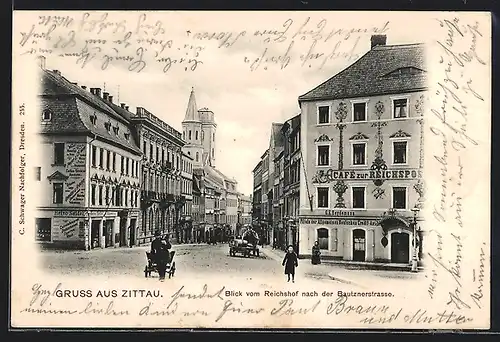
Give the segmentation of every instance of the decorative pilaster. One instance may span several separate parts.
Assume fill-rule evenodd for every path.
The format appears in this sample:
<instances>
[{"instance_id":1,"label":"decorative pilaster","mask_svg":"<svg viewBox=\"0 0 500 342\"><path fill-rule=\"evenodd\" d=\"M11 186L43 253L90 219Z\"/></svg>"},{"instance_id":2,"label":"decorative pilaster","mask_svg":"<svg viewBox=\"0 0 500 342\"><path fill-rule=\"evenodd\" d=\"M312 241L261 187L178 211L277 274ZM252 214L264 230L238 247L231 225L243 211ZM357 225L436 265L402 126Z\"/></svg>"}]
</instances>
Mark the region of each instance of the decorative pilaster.
<instances>
[{"instance_id":1,"label":"decorative pilaster","mask_svg":"<svg viewBox=\"0 0 500 342\"><path fill-rule=\"evenodd\" d=\"M344 152L343 143L343 131L346 126L343 122L346 119L347 115L347 106L344 102L340 102L335 113L336 119L337 117L338 122L336 126L339 130L339 142L338 165L338 169L341 170L343 169L343 156Z\"/></svg>"},{"instance_id":2,"label":"decorative pilaster","mask_svg":"<svg viewBox=\"0 0 500 342\"><path fill-rule=\"evenodd\" d=\"M385 109L384 104L380 101L378 101L375 106L375 113L378 121L374 123L370 126L377 128L376 138L377 142L377 148L375 151L375 158L371 166L371 170L378 171L387 170L387 166L385 161L383 158L383 142L382 127L385 127L388 123L380 121ZM374 179L373 181L376 187L372 192L375 198L378 199L384 198L385 194L385 190L380 186L384 183L384 179Z\"/></svg>"}]
</instances>

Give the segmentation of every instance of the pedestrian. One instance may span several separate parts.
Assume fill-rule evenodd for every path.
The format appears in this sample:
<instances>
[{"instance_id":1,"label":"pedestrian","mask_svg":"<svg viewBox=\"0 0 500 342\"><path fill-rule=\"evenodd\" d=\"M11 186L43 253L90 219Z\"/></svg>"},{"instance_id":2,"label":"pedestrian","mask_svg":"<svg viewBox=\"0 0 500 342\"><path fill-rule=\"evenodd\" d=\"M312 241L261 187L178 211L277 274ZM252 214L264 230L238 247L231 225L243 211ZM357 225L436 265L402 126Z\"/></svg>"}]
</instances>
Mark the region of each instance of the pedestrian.
<instances>
[{"instance_id":1,"label":"pedestrian","mask_svg":"<svg viewBox=\"0 0 500 342\"><path fill-rule=\"evenodd\" d=\"M289 244L287 253L286 253L284 258L282 264L285 268L285 273L288 277L288 282L290 282L290 278L294 283L295 269L297 266L298 268L298 257L296 253L295 253L292 245L290 245Z\"/></svg>"},{"instance_id":2,"label":"pedestrian","mask_svg":"<svg viewBox=\"0 0 500 342\"><path fill-rule=\"evenodd\" d=\"M161 242L162 240L161 235L159 231L155 232L155 237L151 244L151 257L152 261L156 263L156 256L158 251L161 247Z\"/></svg>"},{"instance_id":3,"label":"pedestrian","mask_svg":"<svg viewBox=\"0 0 500 342\"><path fill-rule=\"evenodd\" d=\"M170 243L165 240L161 240L161 247L158 249L157 254L157 268L159 275L159 280L164 282L165 278L167 265L170 261L170 254L169 247L171 247Z\"/></svg>"},{"instance_id":4,"label":"pedestrian","mask_svg":"<svg viewBox=\"0 0 500 342\"><path fill-rule=\"evenodd\" d=\"M315 241L314 246L313 244L312 251L311 262L314 266L315 265L321 264L321 253L318 241Z\"/></svg>"}]
</instances>

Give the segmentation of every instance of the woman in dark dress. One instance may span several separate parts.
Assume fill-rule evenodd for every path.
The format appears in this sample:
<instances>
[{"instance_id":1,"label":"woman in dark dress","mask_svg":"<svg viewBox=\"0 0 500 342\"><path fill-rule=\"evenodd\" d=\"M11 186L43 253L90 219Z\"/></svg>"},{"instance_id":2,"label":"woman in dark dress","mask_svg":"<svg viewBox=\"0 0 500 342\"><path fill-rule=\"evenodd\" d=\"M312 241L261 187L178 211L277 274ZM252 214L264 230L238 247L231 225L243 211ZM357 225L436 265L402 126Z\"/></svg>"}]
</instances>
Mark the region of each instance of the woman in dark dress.
<instances>
[{"instance_id":1,"label":"woman in dark dress","mask_svg":"<svg viewBox=\"0 0 500 342\"><path fill-rule=\"evenodd\" d=\"M312 248L312 252L311 261L313 265L321 264L320 254L321 255L319 244L317 240L314 244L314 245Z\"/></svg>"},{"instance_id":2,"label":"woman in dark dress","mask_svg":"<svg viewBox=\"0 0 500 342\"><path fill-rule=\"evenodd\" d=\"M298 265L298 256L294 251L292 245L288 246L288 250L283 260L282 265L285 266L285 273L288 277L288 281L289 283L291 278L294 283L295 269Z\"/></svg>"}]
</instances>

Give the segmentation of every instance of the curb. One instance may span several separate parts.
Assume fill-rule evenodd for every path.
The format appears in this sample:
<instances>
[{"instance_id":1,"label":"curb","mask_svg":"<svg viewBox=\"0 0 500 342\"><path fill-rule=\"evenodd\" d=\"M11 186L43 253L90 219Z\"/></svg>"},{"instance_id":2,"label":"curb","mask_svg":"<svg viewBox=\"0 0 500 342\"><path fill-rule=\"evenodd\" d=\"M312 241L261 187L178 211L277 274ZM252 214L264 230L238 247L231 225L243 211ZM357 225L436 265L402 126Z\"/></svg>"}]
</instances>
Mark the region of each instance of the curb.
<instances>
[{"instance_id":1,"label":"curb","mask_svg":"<svg viewBox=\"0 0 500 342\"><path fill-rule=\"evenodd\" d=\"M332 272L328 274L328 277L332 280L334 280L344 284L360 286L360 287L362 286L353 281L345 279L346 278L340 278L337 276Z\"/></svg>"}]
</instances>

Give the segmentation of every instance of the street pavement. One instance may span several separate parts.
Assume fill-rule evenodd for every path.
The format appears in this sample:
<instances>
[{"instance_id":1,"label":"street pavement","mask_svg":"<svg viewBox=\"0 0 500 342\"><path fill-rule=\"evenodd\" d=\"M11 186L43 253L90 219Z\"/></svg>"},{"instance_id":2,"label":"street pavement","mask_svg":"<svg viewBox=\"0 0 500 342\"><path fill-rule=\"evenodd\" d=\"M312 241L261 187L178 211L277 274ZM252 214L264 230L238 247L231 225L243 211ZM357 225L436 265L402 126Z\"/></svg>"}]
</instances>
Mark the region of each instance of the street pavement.
<instances>
[{"instance_id":1,"label":"street pavement","mask_svg":"<svg viewBox=\"0 0 500 342\"><path fill-rule=\"evenodd\" d=\"M203 244L182 244L172 246L176 252L175 259L177 271L175 277L179 280L225 279L225 281L240 281L257 282L261 284L282 283L287 281L281 263L283 259L283 252L266 247L262 248L259 257L245 258L241 256L230 257L228 244L209 245ZM99 249L88 251L69 251L47 250L42 251L40 260L42 269L55 275L99 276L111 278L122 277L129 277L144 278L144 268L147 262L146 256L149 246L141 246L130 248L117 248ZM311 265L310 260L300 259L296 274L296 283L306 285L325 287L346 287L352 290L371 289L378 288L403 293L409 291L414 287L420 287L419 274L399 271L354 270L331 264ZM153 278L158 276L153 273Z\"/></svg>"}]
</instances>

